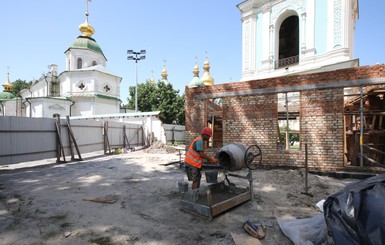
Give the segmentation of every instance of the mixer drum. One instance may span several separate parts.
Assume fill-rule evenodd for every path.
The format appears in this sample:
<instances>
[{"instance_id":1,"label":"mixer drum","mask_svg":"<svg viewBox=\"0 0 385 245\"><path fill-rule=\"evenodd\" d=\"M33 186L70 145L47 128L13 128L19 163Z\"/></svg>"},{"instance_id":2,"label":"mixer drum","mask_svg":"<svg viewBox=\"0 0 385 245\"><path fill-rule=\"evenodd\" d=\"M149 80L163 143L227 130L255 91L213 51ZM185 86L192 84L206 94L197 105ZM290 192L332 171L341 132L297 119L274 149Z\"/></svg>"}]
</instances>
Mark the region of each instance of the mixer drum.
<instances>
[{"instance_id":1,"label":"mixer drum","mask_svg":"<svg viewBox=\"0 0 385 245\"><path fill-rule=\"evenodd\" d=\"M244 144L240 143L232 143L222 147L217 153L217 158L219 159L220 165L223 169L230 171L232 171L241 170L244 166L245 168L245 161L244 159L247 148Z\"/></svg>"}]
</instances>

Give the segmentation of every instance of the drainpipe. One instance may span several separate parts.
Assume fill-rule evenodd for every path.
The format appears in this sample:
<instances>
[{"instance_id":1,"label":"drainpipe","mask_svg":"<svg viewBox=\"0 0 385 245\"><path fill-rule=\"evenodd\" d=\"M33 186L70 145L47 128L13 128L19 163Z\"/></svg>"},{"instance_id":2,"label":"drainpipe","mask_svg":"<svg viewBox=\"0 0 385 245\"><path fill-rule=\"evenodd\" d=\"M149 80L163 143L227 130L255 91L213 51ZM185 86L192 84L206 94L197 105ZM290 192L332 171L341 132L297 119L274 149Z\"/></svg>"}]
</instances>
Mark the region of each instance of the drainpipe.
<instances>
[{"instance_id":1,"label":"drainpipe","mask_svg":"<svg viewBox=\"0 0 385 245\"><path fill-rule=\"evenodd\" d=\"M31 101L30 103L29 98L26 98L26 102L29 103L29 109L30 107L29 113L29 117L32 117L32 110Z\"/></svg>"},{"instance_id":2,"label":"drainpipe","mask_svg":"<svg viewBox=\"0 0 385 245\"><path fill-rule=\"evenodd\" d=\"M23 110L25 113L24 114L26 117L26 109L25 102L26 104L26 99L22 99L22 105L24 106L21 106L21 116L23 116Z\"/></svg>"},{"instance_id":3,"label":"drainpipe","mask_svg":"<svg viewBox=\"0 0 385 245\"><path fill-rule=\"evenodd\" d=\"M71 116L72 112L72 108L71 110L72 106L76 103L67 97L67 100L71 101L72 103L70 106L69 116Z\"/></svg>"},{"instance_id":4,"label":"drainpipe","mask_svg":"<svg viewBox=\"0 0 385 245\"><path fill-rule=\"evenodd\" d=\"M30 102L28 97L27 96L26 100L29 104L30 106L29 117L32 117L32 106L31 102ZM33 97L32 94L33 94L31 90L31 87L29 87L28 90L30 91L31 95L30 99L31 98Z\"/></svg>"},{"instance_id":5,"label":"drainpipe","mask_svg":"<svg viewBox=\"0 0 385 245\"><path fill-rule=\"evenodd\" d=\"M44 75L44 79L46 82L46 88L47 86L46 93L46 97L48 97L49 87L48 85L49 83L46 78L47 78L47 75Z\"/></svg>"}]
</instances>

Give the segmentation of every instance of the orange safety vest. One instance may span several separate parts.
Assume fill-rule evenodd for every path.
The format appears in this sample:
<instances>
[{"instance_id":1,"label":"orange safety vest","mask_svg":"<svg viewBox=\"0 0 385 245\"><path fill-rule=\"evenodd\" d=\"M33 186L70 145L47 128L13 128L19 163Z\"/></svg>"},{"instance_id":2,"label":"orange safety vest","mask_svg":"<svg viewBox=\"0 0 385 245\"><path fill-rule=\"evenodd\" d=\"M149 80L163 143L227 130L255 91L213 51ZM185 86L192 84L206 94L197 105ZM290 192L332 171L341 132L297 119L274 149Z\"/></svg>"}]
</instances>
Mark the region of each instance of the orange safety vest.
<instances>
[{"instance_id":1,"label":"orange safety vest","mask_svg":"<svg viewBox=\"0 0 385 245\"><path fill-rule=\"evenodd\" d=\"M190 165L199 169L202 167L203 158L201 158L198 152L193 149L194 143L197 141L202 139L201 136L198 136L198 137L194 139L192 143L191 143L187 152L186 153L184 161Z\"/></svg>"}]
</instances>

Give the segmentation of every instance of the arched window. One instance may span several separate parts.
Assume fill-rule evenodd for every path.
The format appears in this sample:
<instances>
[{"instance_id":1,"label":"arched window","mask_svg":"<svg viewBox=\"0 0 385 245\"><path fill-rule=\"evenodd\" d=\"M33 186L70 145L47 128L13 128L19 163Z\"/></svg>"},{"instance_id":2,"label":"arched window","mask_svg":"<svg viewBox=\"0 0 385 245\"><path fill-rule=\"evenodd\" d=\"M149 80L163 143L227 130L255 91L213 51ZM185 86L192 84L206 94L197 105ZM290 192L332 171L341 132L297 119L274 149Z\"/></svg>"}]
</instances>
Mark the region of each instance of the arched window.
<instances>
[{"instance_id":1,"label":"arched window","mask_svg":"<svg viewBox=\"0 0 385 245\"><path fill-rule=\"evenodd\" d=\"M297 64L299 61L299 20L298 16L294 15L287 18L283 21L279 30L279 51L278 55L279 59L276 65L277 68L294 64Z\"/></svg>"},{"instance_id":2,"label":"arched window","mask_svg":"<svg viewBox=\"0 0 385 245\"><path fill-rule=\"evenodd\" d=\"M92 63L92 66L96 66L97 64L96 60L95 62L94 60Z\"/></svg>"},{"instance_id":3,"label":"arched window","mask_svg":"<svg viewBox=\"0 0 385 245\"><path fill-rule=\"evenodd\" d=\"M81 69L82 67L82 60L83 59L79 58L77 60L77 69Z\"/></svg>"}]
</instances>

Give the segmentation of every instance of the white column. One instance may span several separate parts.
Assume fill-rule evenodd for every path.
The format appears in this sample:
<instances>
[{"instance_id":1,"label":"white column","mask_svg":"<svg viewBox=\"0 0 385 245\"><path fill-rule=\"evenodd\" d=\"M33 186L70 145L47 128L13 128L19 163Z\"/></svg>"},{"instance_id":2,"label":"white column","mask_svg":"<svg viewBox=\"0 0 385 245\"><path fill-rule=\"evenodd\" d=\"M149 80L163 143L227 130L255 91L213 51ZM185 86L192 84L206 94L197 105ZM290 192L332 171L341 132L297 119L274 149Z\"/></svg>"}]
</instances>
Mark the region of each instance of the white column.
<instances>
[{"instance_id":1,"label":"white column","mask_svg":"<svg viewBox=\"0 0 385 245\"><path fill-rule=\"evenodd\" d=\"M250 55L249 53L250 60L249 58L250 66L250 72L253 73L255 72L256 66L256 21L257 21L255 12L251 14L250 23L250 34L249 32L250 38Z\"/></svg>"},{"instance_id":2,"label":"white column","mask_svg":"<svg viewBox=\"0 0 385 245\"><path fill-rule=\"evenodd\" d=\"M303 53L306 49L306 12L301 14L301 21L300 36L300 40L301 44L300 49Z\"/></svg>"},{"instance_id":3,"label":"white column","mask_svg":"<svg viewBox=\"0 0 385 245\"><path fill-rule=\"evenodd\" d=\"M275 42L274 29L274 25L270 25L269 28L269 55L268 60L273 63L272 65L274 65L274 50L275 44L274 46Z\"/></svg>"},{"instance_id":4,"label":"white column","mask_svg":"<svg viewBox=\"0 0 385 245\"><path fill-rule=\"evenodd\" d=\"M306 24L306 32L305 41L306 51L308 55L314 55L315 41L315 31L314 33L315 25L315 0L308 0L306 4L306 17L307 15L305 26Z\"/></svg>"},{"instance_id":5,"label":"white column","mask_svg":"<svg viewBox=\"0 0 385 245\"><path fill-rule=\"evenodd\" d=\"M244 19L242 25L242 71L245 72L249 71L250 69L250 25L250 19L248 18L246 19Z\"/></svg>"}]
</instances>

